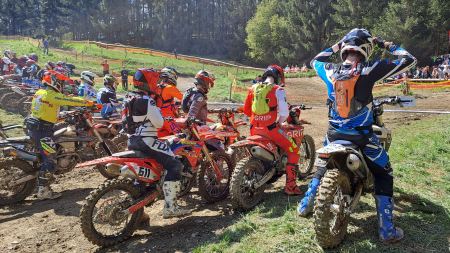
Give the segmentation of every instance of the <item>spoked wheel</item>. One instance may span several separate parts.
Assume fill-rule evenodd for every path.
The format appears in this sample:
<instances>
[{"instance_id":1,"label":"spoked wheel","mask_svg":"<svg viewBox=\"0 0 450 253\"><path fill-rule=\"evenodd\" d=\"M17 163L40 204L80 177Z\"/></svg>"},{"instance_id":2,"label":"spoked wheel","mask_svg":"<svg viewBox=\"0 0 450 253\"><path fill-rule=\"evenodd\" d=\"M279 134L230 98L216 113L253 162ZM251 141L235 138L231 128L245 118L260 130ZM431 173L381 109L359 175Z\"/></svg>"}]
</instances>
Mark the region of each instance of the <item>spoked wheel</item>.
<instances>
[{"instance_id":1,"label":"spoked wheel","mask_svg":"<svg viewBox=\"0 0 450 253\"><path fill-rule=\"evenodd\" d=\"M218 201L224 199L228 196L229 192L229 188L231 177L233 170L233 165L231 159L225 152L221 151L215 151L211 153L212 160L216 163L220 170L223 178L219 181L216 176L216 174L211 164L204 162L201 166L198 173L198 183L199 193L203 199L210 203Z\"/></svg>"},{"instance_id":2,"label":"spoked wheel","mask_svg":"<svg viewBox=\"0 0 450 253\"><path fill-rule=\"evenodd\" d=\"M27 96L28 97L22 97L18 102L18 111L23 117L27 117L31 111L31 98Z\"/></svg>"},{"instance_id":3,"label":"spoked wheel","mask_svg":"<svg viewBox=\"0 0 450 253\"><path fill-rule=\"evenodd\" d=\"M232 176L230 188L231 199L233 207L233 209L240 211L247 211L255 207L262 199L264 191L264 187L259 187L258 189L254 189L254 185L257 181L261 179L265 173L264 165L261 161L253 157L249 157L242 160L237 164Z\"/></svg>"},{"instance_id":4,"label":"spoked wheel","mask_svg":"<svg viewBox=\"0 0 450 253\"><path fill-rule=\"evenodd\" d=\"M19 110L19 106L18 102L23 96L15 92L5 93L0 99L0 102L8 112L17 113Z\"/></svg>"},{"instance_id":5,"label":"spoked wheel","mask_svg":"<svg viewBox=\"0 0 450 253\"><path fill-rule=\"evenodd\" d=\"M133 181L128 179L114 179L105 182L97 189L92 191L86 199L86 203L82 206L80 214L82 232L88 240L97 245L102 246L110 246L121 242L129 238L135 230L138 222L143 214L143 208L142 208L131 214L127 210L138 198L140 194L139 190L133 185Z\"/></svg>"},{"instance_id":6,"label":"spoked wheel","mask_svg":"<svg viewBox=\"0 0 450 253\"><path fill-rule=\"evenodd\" d=\"M24 161L16 159L2 159L0 162L0 206L12 204L17 203L22 201L32 193L36 187L36 177L17 185L13 185L13 182L25 177L36 173L36 170L28 163Z\"/></svg>"},{"instance_id":7,"label":"spoked wheel","mask_svg":"<svg viewBox=\"0 0 450 253\"><path fill-rule=\"evenodd\" d=\"M314 208L314 228L316 233L316 237L320 245L324 248L332 248L338 246L344 238L347 232L347 228L349 221L350 214L345 212L346 204L344 197L344 195L351 195L351 187L349 179L345 173L336 169L326 171L319 188Z\"/></svg>"},{"instance_id":8,"label":"spoked wheel","mask_svg":"<svg viewBox=\"0 0 450 253\"><path fill-rule=\"evenodd\" d=\"M118 149L118 152L121 152L127 150L127 146L128 138L127 134L122 133L117 135L111 140L114 144L115 144Z\"/></svg>"},{"instance_id":9,"label":"spoked wheel","mask_svg":"<svg viewBox=\"0 0 450 253\"><path fill-rule=\"evenodd\" d=\"M196 174L192 174L192 169L189 165L187 161L183 160L183 174L187 174L181 176L181 181L180 179L181 185L180 190L177 195L179 197L181 197L189 193L194 186L196 182ZM186 175L190 175L190 177L189 177Z\"/></svg>"},{"instance_id":10,"label":"spoked wheel","mask_svg":"<svg viewBox=\"0 0 450 253\"><path fill-rule=\"evenodd\" d=\"M233 162L234 167L236 167L237 163L245 158L249 156L249 153L246 148L242 147L235 147L237 148L233 148L231 154L231 158Z\"/></svg>"},{"instance_id":11,"label":"spoked wheel","mask_svg":"<svg viewBox=\"0 0 450 253\"><path fill-rule=\"evenodd\" d=\"M315 157L315 147L314 140L311 136L307 135L304 135L302 142L299 148L300 148L300 157L298 165L299 165L299 178L303 178L311 174L314 165Z\"/></svg>"},{"instance_id":12,"label":"spoked wheel","mask_svg":"<svg viewBox=\"0 0 450 253\"><path fill-rule=\"evenodd\" d=\"M96 165L95 169L99 171L101 175L108 179L112 179L118 177L118 175L109 173L106 169L106 165L98 164L100 165ZM104 148L101 143L97 143L95 149L97 156L97 158L108 156L108 154ZM116 145L110 140L105 139L104 141L112 153L118 153L119 151Z\"/></svg>"}]
</instances>

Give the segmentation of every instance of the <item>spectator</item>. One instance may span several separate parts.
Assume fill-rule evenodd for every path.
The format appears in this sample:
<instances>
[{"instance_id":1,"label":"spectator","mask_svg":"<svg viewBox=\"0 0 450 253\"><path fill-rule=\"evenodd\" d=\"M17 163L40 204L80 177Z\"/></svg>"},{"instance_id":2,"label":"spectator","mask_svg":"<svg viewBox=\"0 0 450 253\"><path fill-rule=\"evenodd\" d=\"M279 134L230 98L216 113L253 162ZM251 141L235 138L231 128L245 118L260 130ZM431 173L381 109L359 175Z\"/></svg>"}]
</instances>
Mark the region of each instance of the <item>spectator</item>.
<instances>
[{"instance_id":1,"label":"spectator","mask_svg":"<svg viewBox=\"0 0 450 253\"><path fill-rule=\"evenodd\" d=\"M289 65L286 65L285 70L284 68L284 72L289 73L290 72L290 68Z\"/></svg>"},{"instance_id":2,"label":"spectator","mask_svg":"<svg viewBox=\"0 0 450 253\"><path fill-rule=\"evenodd\" d=\"M121 74L122 86L125 91L128 91L128 80L129 70L127 70L123 68L121 72L119 73Z\"/></svg>"},{"instance_id":3,"label":"spectator","mask_svg":"<svg viewBox=\"0 0 450 253\"><path fill-rule=\"evenodd\" d=\"M175 59L179 59L177 57L177 50L178 49L174 48L173 53L175 57Z\"/></svg>"},{"instance_id":4,"label":"spectator","mask_svg":"<svg viewBox=\"0 0 450 253\"><path fill-rule=\"evenodd\" d=\"M305 63L304 63L301 69L301 72L308 72L308 69Z\"/></svg>"},{"instance_id":5,"label":"spectator","mask_svg":"<svg viewBox=\"0 0 450 253\"><path fill-rule=\"evenodd\" d=\"M101 64L103 68L103 74L104 76L110 73L110 67L106 59L101 63Z\"/></svg>"},{"instance_id":6,"label":"spectator","mask_svg":"<svg viewBox=\"0 0 450 253\"><path fill-rule=\"evenodd\" d=\"M48 55L49 51L49 41L45 38L43 38L43 42L44 54Z\"/></svg>"}]
</instances>

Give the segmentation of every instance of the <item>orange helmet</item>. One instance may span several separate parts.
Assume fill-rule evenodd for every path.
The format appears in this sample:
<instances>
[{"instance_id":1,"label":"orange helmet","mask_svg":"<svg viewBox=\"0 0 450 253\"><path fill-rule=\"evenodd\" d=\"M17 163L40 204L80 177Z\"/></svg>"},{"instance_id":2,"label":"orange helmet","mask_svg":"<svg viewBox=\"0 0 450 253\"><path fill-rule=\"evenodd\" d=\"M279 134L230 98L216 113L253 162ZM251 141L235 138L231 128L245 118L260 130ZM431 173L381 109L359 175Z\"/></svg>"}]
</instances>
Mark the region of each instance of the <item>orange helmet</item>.
<instances>
[{"instance_id":1,"label":"orange helmet","mask_svg":"<svg viewBox=\"0 0 450 253\"><path fill-rule=\"evenodd\" d=\"M284 69L277 65L271 65L269 66L268 66L263 75L262 78L263 82L268 76L273 77L276 84L282 86L284 86L285 82Z\"/></svg>"},{"instance_id":2,"label":"orange helmet","mask_svg":"<svg viewBox=\"0 0 450 253\"><path fill-rule=\"evenodd\" d=\"M209 89L210 88L214 87L215 77L212 73L210 73L205 70L201 70L195 75L196 83L194 84L201 86L204 90L207 93Z\"/></svg>"},{"instance_id":3,"label":"orange helmet","mask_svg":"<svg viewBox=\"0 0 450 253\"><path fill-rule=\"evenodd\" d=\"M42 83L46 86L53 88L56 91L61 93L62 91L62 87L61 82L59 82L55 76L49 73L46 73L43 78Z\"/></svg>"}]
</instances>

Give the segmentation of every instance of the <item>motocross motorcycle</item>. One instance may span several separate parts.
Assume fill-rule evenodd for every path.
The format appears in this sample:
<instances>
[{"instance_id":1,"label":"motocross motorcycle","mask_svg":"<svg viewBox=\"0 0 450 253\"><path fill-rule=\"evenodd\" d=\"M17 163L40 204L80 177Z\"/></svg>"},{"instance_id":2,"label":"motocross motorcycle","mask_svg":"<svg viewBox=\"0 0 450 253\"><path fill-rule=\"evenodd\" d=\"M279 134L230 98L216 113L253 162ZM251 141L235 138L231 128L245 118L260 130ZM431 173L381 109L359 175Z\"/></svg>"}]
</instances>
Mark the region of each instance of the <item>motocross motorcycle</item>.
<instances>
[{"instance_id":1,"label":"motocross motorcycle","mask_svg":"<svg viewBox=\"0 0 450 253\"><path fill-rule=\"evenodd\" d=\"M217 109L208 109L208 113L212 114L216 114L220 122L212 125L210 127L216 137L221 139L225 147L226 151L230 156L235 166L237 162L245 157L246 152L237 148L234 149L229 146L238 141L245 139L245 136L242 136L238 129L239 127L248 125L245 121L241 120L236 120L235 114L241 113L238 109L222 108Z\"/></svg>"},{"instance_id":2,"label":"motocross motorcycle","mask_svg":"<svg viewBox=\"0 0 450 253\"><path fill-rule=\"evenodd\" d=\"M56 168L55 175L66 173L74 169L78 162L90 160L117 152L117 149L109 140L103 139L101 135L93 125L91 117L91 109L78 109L74 111L66 112L63 116L68 123L68 126L61 126L54 132L54 138L57 148L54 156ZM0 141L0 148L2 148L3 157L0 161L0 205L4 205L16 203L22 201L33 192L36 186L36 180L41 163L41 157L39 152L35 149L32 140L27 136L15 138L8 138ZM100 165L96 167L102 174L106 174L106 168Z\"/></svg>"},{"instance_id":3,"label":"motocross motorcycle","mask_svg":"<svg viewBox=\"0 0 450 253\"><path fill-rule=\"evenodd\" d=\"M90 166L104 163L110 173L117 172L121 177L107 181L90 193L81 209L80 215L82 231L89 241L99 246L109 246L127 239L133 234L143 213L143 207L152 205L161 195L161 190L164 168L153 159L142 152L136 151L127 151L113 154L113 156L99 159L81 164L78 166ZM217 201L225 198L228 194L228 187L231 175L231 160L223 151L218 150L211 152L208 146L206 137L197 130L199 124L195 123L188 127L195 137L191 138L182 134L181 138L174 136L167 138L167 143L176 156L181 157L185 168L181 174L182 182L192 182L196 173L199 174L199 191L202 197L208 202ZM189 191L184 184L181 191Z\"/></svg>"},{"instance_id":4,"label":"motocross motorcycle","mask_svg":"<svg viewBox=\"0 0 450 253\"><path fill-rule=\"evenodd\" d=\"M287 155L271 140L263 136L257 135L252 135L243 140L231 145L232 148L242 147L249 156L238 162L233 173L230 186L230 192L233 209L241 211L246 211L251 209L259 203L262 199L265 186L276 181L284 174L287 161ZM289 117L286 124L282 126L287 135L291 137L298 146L303 146L302 148L309 153L302 159L310 159L310 163L314 164L314 143L312 137L305 135L303 123L298 117L300 114L298 110L310 109L303 105L298 106L290 106L290 110ZM310 170L305 172L310 173Z\"/></svg>"},{"instance_id":5,"label":"motocross motorcycle","mask_svg":"<svg viewBox=\"0 0 450 253\"><path fill-rule=\"evenodd\" d=\"M317 167L325 167L327 171L322 179L316 196L313 216L314 220L314 227L317 239L320 245L324 248L331 248L335 247L341 243L347 233L347 228L351 214L359 203L361 195L373 192L373 176L366 163L362 152L359 147L351 142L343 140L337 140L316 151L318 155L315 165ZM391 132L384 124L382 119L383 109L383 105L414 106L415 100L411 97L380 97L374 99L372 104L374 120L373 131L376 135L387 152L391 143Z\"/></svg>"}]
</instances>

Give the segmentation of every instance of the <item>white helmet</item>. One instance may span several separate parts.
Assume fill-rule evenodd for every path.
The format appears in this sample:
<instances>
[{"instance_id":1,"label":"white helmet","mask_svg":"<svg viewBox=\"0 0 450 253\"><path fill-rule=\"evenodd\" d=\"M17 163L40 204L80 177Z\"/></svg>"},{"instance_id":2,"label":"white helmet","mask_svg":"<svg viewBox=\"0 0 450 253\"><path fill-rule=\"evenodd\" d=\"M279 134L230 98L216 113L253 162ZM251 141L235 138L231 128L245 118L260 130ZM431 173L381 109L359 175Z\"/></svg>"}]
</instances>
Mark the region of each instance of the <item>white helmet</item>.
<instances>
[{"instance_id":1,"label":"white helmet","mask_svg":"<svg viewBox=\"0 0 450 253\"><path fill-rule=\"evenodd\" d=\"M93 72L89 71L83 71L82 73L81 71L80 79L84 81L90 85L93 86L95 82L94 79L96 76Z\"/></svg>"},{"instance_id":2,"label":"white helmet","mask_svg":"<svg viewBox=\"0 0 450 253\"><path fill-rule=\"evenodd\" d=\"M348 53L352 51L360 53L364 57L364 61L367 61L373 49L373 38L369 31L365 29L354 28L344 37L342 42L340 55L342 60L345 61Z\"/></svg>"}]
</instances>

